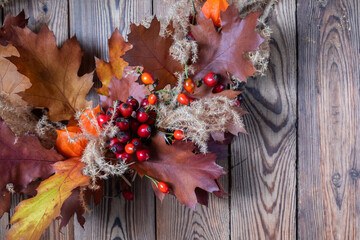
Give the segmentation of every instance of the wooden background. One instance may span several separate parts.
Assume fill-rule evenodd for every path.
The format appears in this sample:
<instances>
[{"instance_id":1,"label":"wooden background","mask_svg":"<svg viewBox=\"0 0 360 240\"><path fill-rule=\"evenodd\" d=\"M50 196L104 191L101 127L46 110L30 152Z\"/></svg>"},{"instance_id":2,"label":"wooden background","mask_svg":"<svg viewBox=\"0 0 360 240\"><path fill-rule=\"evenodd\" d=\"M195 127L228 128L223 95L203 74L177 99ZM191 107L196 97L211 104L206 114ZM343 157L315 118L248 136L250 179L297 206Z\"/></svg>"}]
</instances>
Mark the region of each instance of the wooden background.
<instances>
[{"instance_id":1,"label":"wooden background","mask_svg":"<svg viewBox=\"0 0 360 240\"><path fill-rule=\"evenodd\" d=\"M106 193L101 204L93 209L92 214L86 214L85 230L74 220L60 232L56 221L44 234L43 239L159 239L163 240L200 239L340 239L360 239L360 191L359 187L360 167L360 121L359 93L360 65L359 55L360 47L360 4L358 0L280 0L270 18L270 22L273 29L270 66L266 76L250 80L246 86L244 106L251 113L244 117L249 135L243 135L235 139L230 147L231 157L220 162L230 173L221 180L230 195L227 199L211 198L209 207L198 206L195 212L181 205L172 197L167 197L163 203L155 199L148 181L138 181L135 185L135 201L126 201L119 195L117 182L113 181L106 185ZM54 31L59 45L75 34L86 54L86 62L80 71L85 72L94 67L93 55L104 59L108 57L107 40L116 27L125 35L131 21L138 21L151 14L164 15L167 9L161 0L10 0L9 4L2 10L0 20L9 12L17 14L24 8L31 28L37 32L45 23ZM6 228L12 211L0 220L0 239L4 239ZM14 199L14 206L21 199Z\"/></svg>"}]
</instances>

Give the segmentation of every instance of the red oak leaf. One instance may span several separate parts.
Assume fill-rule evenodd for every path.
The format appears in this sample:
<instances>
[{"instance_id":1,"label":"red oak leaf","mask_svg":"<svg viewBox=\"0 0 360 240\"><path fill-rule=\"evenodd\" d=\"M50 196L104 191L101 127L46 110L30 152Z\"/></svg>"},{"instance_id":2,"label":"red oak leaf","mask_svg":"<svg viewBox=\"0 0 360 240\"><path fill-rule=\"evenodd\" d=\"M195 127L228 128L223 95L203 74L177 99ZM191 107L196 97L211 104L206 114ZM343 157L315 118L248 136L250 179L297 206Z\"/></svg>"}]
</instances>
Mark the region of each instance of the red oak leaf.
<instances>
[{"instance_id":1,"label":"red oak leaf","mask_svg":"<svg viewBox=\"0 0 360 240\"><path fill-rule=\"evenodd\" d=\"M196 71L193 79L202 79L208 72L212 72L222 75L220 76L230 82L227 72L232 74L237 78L245 82L248 77L256 73L256 70L252 64L248 60L243 57L244 53L257 50L264 41L264 40L255 30L255 29L260 12L251 13L244 19L240 18L237 8L232 5L225 12L221 14L222 24L222 28L220 32L216 31L211 20L207 20L203 14L201 13L197 20L199 24L195 25L191 25L191 31L197 41L199 48L199 59L194 65Z\"/></svg>"},{"instance_id":2,"label":"red oak leaf","mask_svg":"<svg viewBox=\"0 0 360 240\"><path fill-rule=\"evenodd\" d=\"M11 39L16 35L15 31L13 28L13 26L17 26L18 27L23 28L27 25L28 21L28 19L25 19L25 15L24 11L21 11L15 18L11 13L6 16L3 26L0 29L0 44L4 46L6 46Z\"/></svg>"},{"instance_id":3,"label":"red oak leaf","mask_svg":"<svg viewBox=\"0 0 360 240\"><path fill-rule=\"evenodd\" d=\"M148 175L153 178L167 183L171 189L171 192L178 198L179 202L193 209L198 201L197 199L196 188L202 189L208 192L212 192L220 190L215 180L225 173L222 167L221 167L215 163L216 156L213 154L193 154L194 147L193 143L180 141L175 142L173 145L166 145L163 134L158 134L152 138L152 142L150 147L151 153L151 159L145 162L137 162L130 167L134 168L140 176Z\"/></svg>"},{"instance_id":4,"label":"red oak leaf","mask_svg":"<svg viewBox=\"0 0 360 240\"><path fill-rule=\"evenodd\" d=\"M15 192L24 192L29 183L39 178L45 179L55 172L51 165L56 162L65 159L53 149L49 150L45 149L40 143L40 141L34 136L27 135L22 137L16 138L12 131L8 128L4 122L0 121L0 177L0 192L2 193L7 193L6 186L7 184L11 183ZM0 218L3 214L3 213L9 210L9 206L8 201L10 200L9 196L6 194L0 197Z\"/></svg>"},{"instance_id":5,"label":"red oak leaf","mask_svg":"<svg viewBox=\"0 0 360 240\"><path fill-rule=\"evenodd\" d=\"M183 66L177 61L169 55L169 49L173 43L173 40L170 36L164 37L159 36L160 28L160 23L156 17L152 21L150 27L146 28L141 25L137 26L134 24L130 25L131 32L128 36L128 40L133 46L132 50L127 51L123 59L128 62L130 66L136 66L140 65L144 67L144 71L152 74L155 79L159 79L156 89L161 89L169 84L173 87L178 82L174 72L180 72L183 70Z\"/></svg>"},{"instance_id":6,"label":"red oak leaf","mask_svg":"<svg viewBox=\"0 0 360 240\"><path fill-rule=\"evenodd\" d=\"M140 75L136 72L136 68L130 67L126 67L123 74L123 78L120 80L113 76L108 86L108 90L109 96L100 95L101 106L106 108L112 106L113 106L113 101L119 100L125 102L129 96L132 96L140 102L148 92L146 86L138 84L136 81Z\"/></svg>"}]
</instances>

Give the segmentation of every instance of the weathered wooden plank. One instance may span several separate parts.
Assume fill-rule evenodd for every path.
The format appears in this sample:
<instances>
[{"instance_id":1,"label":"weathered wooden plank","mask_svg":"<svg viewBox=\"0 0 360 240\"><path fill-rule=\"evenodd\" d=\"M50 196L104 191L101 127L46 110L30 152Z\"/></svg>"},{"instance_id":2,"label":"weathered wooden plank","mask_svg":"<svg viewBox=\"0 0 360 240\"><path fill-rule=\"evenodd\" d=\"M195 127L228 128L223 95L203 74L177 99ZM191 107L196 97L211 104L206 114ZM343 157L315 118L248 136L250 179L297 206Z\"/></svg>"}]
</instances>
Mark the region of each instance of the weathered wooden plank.
<instances>
[{"instance_id":1,"label":"weathered wooden plank","mask_svg":"<svg viewBox=\"0 0 360 240\"><path fill-rule=\"evenodd\" d=\"M180 204L177 199L171 196L166 196L162 203L157 199L157 210L156 214L157 220L157 239L161 240L164 239L211 239L221 240L229 239L230 235L229 228L230 224L229 203L229 198L219 199L210 194L210 198L208 207L198 205L194 211L185 206ZM163 0L154 0L153 3L154 9L153 13L159 16L166 16L167 12L174 1L167 1L165 5ZM221 178L221 183L227 193L228 191L229 179L228 175ZM228 159L224 159L217 162L222 166L228 171Z\"/></svg>"},{"instance_id":2,"label":"weathered wooden plank","mask_svg":"<svg viewBox=\"0 0 360 240\"><path fill-rule=\"evenodd\" d=\"M298 230L300 239L360 239L360 209L359 192L360 160L359 156L360 150L359 144L360 136L359 128L360 124L359 86L360 66L359 56L360 28L360 6L358 0L319 1L311 0L300 0L298 10L299 87L299 213Z\"/></svg>"},{"instance_id":3,"label":"weathered wooden plank","mask_svg":"<svg viewBox=\"0 0 360 240\"><path fill-rule=\"evenodd\" d=\"M10 12L16 15L22 10L24 9L27 18L29 18L29 22L28 27L34 31L37 32L46 24L54 33L56 37L56 41L59 46L63 44L68 37L69 32L68 29L68 4L67 0L61 0L49 1L51 0L39 1L35 0L29 1L14 0L7 3L4 9L4 13L7 14ZM73 239L73 233L74 229L72 221L64 228L60 231L59 226L60 222L55 220L44 233L41 239ZM12 202L12 209L19 203L22 198L15 197ZM13 215L13 210L11 212ZM0 238L2 238L0 233Z\"/></svg>"},{"instance_id":4,"label":"weathered wooden plank","mask_svg":"<svg viewBox=\"0 0 360 240\"><path fill-rule=\"evenodd\" d=\"M244 119L248 135L241 135L233 141L231 148L232 159L231 166L231 239L294 239L296 235L296 107L296 92L297 88L296 75L296 37L295 0L289 1L279 1L270 19L269 24L273 30L272 39L270 43L271 53L269 69L264 77L249 80L244 93L244 107L249 112Z\"/></svg>"},{"instance_id":5,"label":"weathered wooden plank","mask_svg":"<svg viewBox=\"0 0 360 240\"><path fill-rule=\"evenodd\" d=\"M96 207L92 206L93 213L86 215L85 231L75 222L75 227L76 239L155 239L155 203L151 187L147 181L140 181L139 178L134 187L134 200L129 202L124 199L119 191L119 182L114 180L107 182L105 196L101 204ZM116 1L92 0L94 1L76 0L70 0L70 28L71 36L75 34L85 52L85 60L87 63L82 70L84 72L92 70L94 66L93 55L108 60L108 40L116 27L121 31L124 36L128 31L130 21L138 21L151 14L152 3L151 0L142 1L138 0L130 1L124 0Z\"/></svg>"}]
</instances>

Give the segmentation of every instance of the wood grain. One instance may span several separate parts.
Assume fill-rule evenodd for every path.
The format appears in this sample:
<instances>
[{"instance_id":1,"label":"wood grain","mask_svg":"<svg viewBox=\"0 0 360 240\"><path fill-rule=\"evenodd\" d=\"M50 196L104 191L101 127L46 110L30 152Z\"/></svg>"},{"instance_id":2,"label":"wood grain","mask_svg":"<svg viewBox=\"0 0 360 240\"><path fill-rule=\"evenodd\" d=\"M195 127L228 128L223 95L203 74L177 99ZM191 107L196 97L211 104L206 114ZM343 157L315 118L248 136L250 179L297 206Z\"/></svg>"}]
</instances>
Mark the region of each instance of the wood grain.
<instances>
[{"instance_id":1,"label":"wood grain","mask_svg":"<svg viewBox=\"0 0 360 240\"><path fill-rule=\"evenodd\" d=\"M296 39L295 0L289 1L280 1L272 15L269 24L273 31L272 38L270 43L271 57L268 71L265 77L260 77L248 81L244 94L245 100L244 107L250 113L245 116L245 125L249 134L240 136L233 141L231 152L231 239L295 239L296 233L296 105Z\"/></svg>"},{"instance_id":2,"label":"wood grain","mask_svg":"<svg viewBox=\"0 0 360 240\"><path fill-rule=\"evenodd\" d=\"M25 10L26 17L29 18L29 22L28 27L37 33L45 24L54 32L58 46L61 46L65 42L68 37L68 4L67 0L53 0L55 1L45 0L41 1L33 0L26 1L22 0L12 0L7 3L4 9L5 16L6 15L11 12L13 15L17 15L20 11ZM74 226L72 221L64 228L60 231L59 227L60 223L58 220L53 222L47 230L43 233L42 239L49 239L60 240L73 239ZM13 210L22 198L14 197L12 203L12 210L10 216L13 214ZM1 230L9 223L5 220L1 220ZM4 239L1 235L0 233L0 239Z\"/></svg>"},{"instance_id":3,"label":"wood grain","mask_svg":"<svg viewBox=\"0 0 360 240\"><path fill-rule=\"evenodd\" d=\"M359 99L359 67L360 63L359 58L360 6L358 0L319 1L303 0L299 2L298 23L299 73L299 133L299 215L298 223L299 239L360 239L360 209L359 192L360 160L359 156L360 150L359 143L360 137L359 128L360 124L359 119L360 110Z\"/></svg>"},{"instance_id":4,"label":"wood grain","mask_svg":"<svg viewBox=\"0 0 360 240\"><path fill-rule=\"evenodd\" d=\"M219 199L211 194L208 207L198 205L195 212L183 205L179 204L178 200L171 196L166 196L162 204L158 198L156 202L157 208L156 212L157 224L157 239L162 240L173 239L175 240L190 239L222 240L229 239L230 235L229 228L230 224L229 203L229 198ZM158 16L166 16L167 12L173 1L167 1L165 5L163 0L154 0L153 3L154 9L153 13ZM227 175L221 178L221 183L227 193L228 191L229 179ZM228 170L228 159L223 159L217 162L227 170Z\"/></svg>"},{"instance_id":5,"label":"wood grain","mask_svg":"<svg viewBox=\"0 0 360 240\"><path fill-rule=\"evenodd\" d=\"M119 181L109 181L106 185L105 197L100 205L90 208L94 211L86 216L85 231L76 222L75 227L76 239L155 239L155 205L154 196L151 187L147 181L142 181L138 179L133 189L135 197L134 201L128 201L123 198L120 192ZM123 0L114 1L94 0L90 1L80 0L70 0L70 32L71 36L76 35L81 45L85 52L85 64L82 70L84 72L94 69L94 55L103 59L108 60L108 39L117 27L123 35L128 32L130 21L134 22L142 19L146 16L151 14L151 9L152 5L151 0L142 1L138 0L131 1Z\"/></svg>"}]
</instances>

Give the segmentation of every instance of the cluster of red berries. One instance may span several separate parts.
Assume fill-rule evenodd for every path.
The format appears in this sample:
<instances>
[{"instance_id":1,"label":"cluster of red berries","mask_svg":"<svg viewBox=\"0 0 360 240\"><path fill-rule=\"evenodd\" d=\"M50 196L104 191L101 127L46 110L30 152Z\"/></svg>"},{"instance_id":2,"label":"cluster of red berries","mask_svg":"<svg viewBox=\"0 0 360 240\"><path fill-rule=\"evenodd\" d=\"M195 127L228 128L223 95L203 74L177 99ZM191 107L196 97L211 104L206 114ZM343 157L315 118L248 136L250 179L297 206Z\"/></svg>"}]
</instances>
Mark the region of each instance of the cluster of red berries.
<instances>
[{"instance_id":1,"label":"cluster of red berries","mask_svg":"<svg viewBox=\"0 0 360 240\"><path fill-rule=\"evenodd\" d=\"M157 115L155 111L149 110L149 102L148 98L144 98L140 103L134 98L130 96L126 102L117 101L115 108L111 107L107 109L105 114L99 114L97 117L98 124L103 128L107 126L107 124L113 124L117 126L119 130L115 137L108 139L107 143L107 147L115 154L118 161L122 161L128 163L131 161L132 155L136 155L137 160L142 161L147 161L150 157L150 150L143 144L146 139L149 138L152 132L152 127L155 122L156 116ZM110 122L111 118L114 120Z\"/></svg>"}]
</instances>

